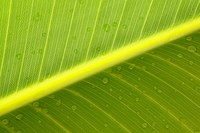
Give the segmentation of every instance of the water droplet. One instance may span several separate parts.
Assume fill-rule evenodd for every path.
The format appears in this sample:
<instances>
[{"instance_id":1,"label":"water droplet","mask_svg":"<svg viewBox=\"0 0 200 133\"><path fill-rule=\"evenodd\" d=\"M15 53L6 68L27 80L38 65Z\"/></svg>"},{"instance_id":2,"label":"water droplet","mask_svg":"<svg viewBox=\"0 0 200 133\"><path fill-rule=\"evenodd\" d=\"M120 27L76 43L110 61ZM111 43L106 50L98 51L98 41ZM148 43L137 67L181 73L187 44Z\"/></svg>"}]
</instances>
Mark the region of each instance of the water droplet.
<instances>
[{"instance_id":1,"label":"water droplet","mask_svg":"<svg viewBox=\"0 0 200 133\"><path fill-rule=\"evenodd\" d=\"M58 100L56 103L57 106L60 106L62 104L61 100Z\"/></svg>"},{"instance_id":2,"label":"water droplet","mask_svg":"<svg viewBox=\"0 0 200 133\"><path fill-rule=\"evenodd\" d=\"M33 107L39 107L39 102L35 102L31 105L33 105Z\"/></svg>"},{"instance_id":3,"label":"water droplet","mask_svg":"<svg viewBox=\"0 0 200 133\"><path fill-rule=\"evenodd\" d=\"M71 9L70 8L69 13L73 13L73 9Z\"/></svg>"},{"instance_id":4,"label":"water droplet","mask_svg":"<svg viewBox=\"0 0 200 133\"><path fill-rule=\"evenodd\" d=\"M109 91L112 92L113 91L110 87Z\"/></svg>"},{"instance_id":5,"label":"water droplet","mask_svg":"<svg viewBox=\"0 0 200 133\"><path fill-rule=\"evenodd\" d=\"M39 12L38 11L34 17L34 21L38 22L39 21L41 16Z\"/></svg>"},{"instance_id":6,"label":"water droplet","mask_svg":"<svg viewBox=\"0 0 200 133\"><path fill-rule=\"evenodd\" d=\"M123 29L127 29L127 25L125 24L123 25L122 26Z\"/></svg>"},{"instance_id":7,"label":"water droplet","mask_svg":"<svg viewBox=\"0 0 200 133\"><path fill-rule=\"evenodd\" d=\"M108 82L108 78L103 78L102 82L105 84L109 83Z\"/></svg>"},{"instance_id":8,"label":"water droplet","mask_svg":"<svg viewBox=\"0 0 200 133\"><path fill-rule=\"evenodd\" d=\"M18 114L16 117L17 120L22 120L23 116L23 114Z\"/></svg>"},{"instance_id":9,"label":"water droplet","mask_svg":"<svg viewBox=\"0 0 200 133\"><path fill-rule=\"evenodd\" d=\"M108 124L106 123L105 122L104 127L108 127Z\"/></svg>"},{"instance_id":10,"label":"water droplet","mask_svg":"<svg viewBox=\"0 0 200 133\"><path fill-rule=\"evenodd\" d=\"M122 96L119 96L118 99L121 100L122 100Z\"/></svg>"},{"instance_id":11,"label":"water droplet","mask_svg":"<svg viewBox=\"0 0 200 133\"><path fill-rule=\"evenodd\" d=\"M192 37L190 36L188 37L186 37L187 42L188 41L192 41Z\"/></svg>"},{"instance_id":12,"label":"water droplet","mask_svg":"<svg viewBox=\"0 0 200 133\"><path fill-rule=\"evenodd\" d=\"M42 51L44 50L40 49L38 50L39 54L42 54L44 52Z\"/></svg>"},{"instance_id":13,"label":"water droplet","mask_svg":"<svg viewBox=\"0 0 200 133\"><path fill-rule=\"evenodd\" d=\"M75 49L74 52L74 54L77 54L78 53L78 49Z\"/></svg>"},{"instance_id":14,"label":"water droplet","mask_svg":"<svg viewBox=\"0 0 200 133\"><path fill-rule=\"evenodd\" d=\"M46 33L42 33L42 37L46 37Z\"/></svg>"},{"instance_id":15,"label":"water droplet","mask_svg":"<svg viewBox=\"0 0 200 133\"><path fill-rule=\"evenodd\" d=\"M140 112L138 111L135 113L138 115L140 115Z\"/></svg>"},{"instance_id":16,"label":"water droplet","mask_svg":"<svg viewBox=\"0 0 200 133\"><path fill-rule=\"evenodd\" d=\"M196 50L197 50L195 46L188 46L188 51L191 52L196 52Z\"/></svg>"},{"instance_id":17,"label":"water droplet","mask_svg":"<svg viewBox=\"0 0 200 133\"><path fill-rule=\"evenodd\" d=\"M87 29L87 32L91 32L92 31L91 27L87 27L86 31Z\"/></svg>"},{"instance_id":18,"label":"water droplet","mask_svg":"<svg viewBox=\"0 0 200 133\"><path fill-rule=\"evenodd\" d=\"M112 25L114 27L118 26L117 25L117 22L113 22Z\"/></svg>"},{"instance_id":19,"label":"water droplet","mask_svg":"<svg viewBox=\"0 0 200 133\"><path fill-rule=\"evenodd\" d=\"M30 54L35 55L35 51L34 50L30 52L32 53Z\"/></svg>"},{"instance_id":20,"label":"water droplet","mask_svg":"<svg viewBox=\"0 0 200 133\"><path fill-rule=\"evenodd\" d=\"M189 64L192 65L195 63L193 61L189 61Z\"/></svg>"},{"instance_id":21,"label":"water droplet","mask_svg":"<svg viewBox=\"0 0 200 133\"><path fill-rule=\"evenodd\" d=\"M182 58L184 56L181 54L176 55L180 58Z\"/></svg>"},{"instance_id":22,"label":"water droplet","mask_svg":"<svg viewBox=\"0 0 200 133\"><path fill-rule=\"evenodd\" d=\"M131 64L130 66L129 64L129 69L132 70L135 66L135 64Z\"/></svg>"},{"instance_id":23,"label":"water droplet","mask_svg":"<svg viewBox=\"0 0 200 133\"><path fill-rule=\"evenodd\" d=\"M38 120L39 125L41 122L41 120Z\"/></svg>"},{"instance_id":24,"label":"water droplet","mask_svg":"<svg viewBox=\"0 0 200 133\"><path fill-rule=\"evenodd\" d=\"M152 66L155 66L155 63L151 63Z\"/></svg>"},{"instance_id":25,"label":"water droplet","mask_svg":"<svg viewBox=\"0 0 200 133\"><path fill-rule=\"evenodd\" d=\"M9 120L7 119L3 119L2 122L2 124L7 125L9 122Z\"/></svg>"},{"instance_id":26,"label":"water droplet","mask_svg":"<svg viewBox=\"0 0 200 133\"><path fill-rule=\"evenodd\" d=\"M158 87L154 86L154 90L157 90L157 88Z\"/></svg>"},{"instance_id":27,"label":"water droplet","mask_svg":"<svg viewBox=\"0 0 200 133\"><path fill-rule=\"evenodd\" d=\"M16 20L20 20L20 15L17 15L16 18Z\"/></svg>"},{"instance_id":28,"label":"water droplet","mask_svg":"<svg viewBox=\"0 0 200 133\"><path fill-rule=\"evenodd\" d=\"M97 52L100 52L101 48L99 47L97 47L96 51L97 49Z\"/></svg>"},{"instance_id":29,"label":"water droplet","mask_svg":"<svg viewBox=\"0 0 200 133\"><path fill-rule=\"evenodd\" d=\"M22 54L20 53L18 54L16 54L16 57L19 61L22 57Z\"/></svg>"},{"instance_id":30,"label":"water droplet","mask_svg":"<svg viewBox=\"0 0 200 133\"><path fill-rule=\"evenodd\" d=\"M164 126L168 129L169 127L168 123L167 125Z\"/></svg>"},{"instance_id":31,"label":"water droplet","mask_svg":"<svg viewBox=\"0 0 200 133\"><path fill-rule=\"evenodd\" d=\"M139 98L136 98L135 101L138 102L139 100Z\"/></svg>"},{"instance_id":32,"label":"water droplet","mask_svg":"<svg viewBox=\"0 0 200 133\"><path fill-rule=\"evenodd\" d=\"M79 4L82 5L84 4L84 0L79 0Z\"/></svg>"},{"instance_id":33,"label":"water droplet","mask_svg":"<svg viewBox=\"0 0 200 133\"><path fill-rule=\"evenodd\" d=\"M121 66L117 66L117 70L120 71L121 71L122 67Z\"/></svg>"},{"instance_id":34,"label":"water droplet","mask_svg":"<svg viewBox=\"0 0 200 133\"><path fill-rule=\"evenodd\" d=\"M162 93L162 90L158 89L157 93L158 91L158 93Z\"/></svg>"},{"instance_id":35,"label":"water droplet","mask_svg":"<svg viewBox=\"0 0 200 133\"><path fill-rule=\"evenodd\" d=\"M71 107L74 112L77 108L76 105L74 105Z\"/></svg>"},{"instance_id":36,"label":"water droplet","mask_svg":"<svg viewBox=\"0 0 200 133\"><path fill-rule=\"evenodd\" d=\"M142 56L139 58L142 60L145 58Z\"/></svg>"},{"instance_id":37,"label":"water droplet","mask_svg":"<svg viewBox=\"0 0 200 133\"><path fill-rule=\"evenodd\" d=\"M147 128L147 123L143 123L142 126L143 128Z\"/></svg>"},{"instance_id":38,"label":"water droplet","mask_svg":"<svg viewBox=\"0 0 200 133\"><path fill-rule=\"evenodd\" d=\"M110 25L109 24L105 24L104 23L103 28L105 32L109 32L110 30Z\"/></svg>"}]
</instances>

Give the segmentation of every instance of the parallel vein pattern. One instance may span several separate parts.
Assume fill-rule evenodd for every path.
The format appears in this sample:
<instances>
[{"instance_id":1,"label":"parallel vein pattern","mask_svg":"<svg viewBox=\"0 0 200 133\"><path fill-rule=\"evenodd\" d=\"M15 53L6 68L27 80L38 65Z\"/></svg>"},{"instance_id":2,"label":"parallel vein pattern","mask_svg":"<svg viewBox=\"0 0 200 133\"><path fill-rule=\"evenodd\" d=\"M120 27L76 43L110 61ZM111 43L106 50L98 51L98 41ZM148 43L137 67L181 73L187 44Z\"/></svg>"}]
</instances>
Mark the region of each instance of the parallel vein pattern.
<instances>
[{"instance_id":1,"label":"parallel vein pattern","mask_svg":"<svg viewBox=\"0 0 200 133\"><path fill-rule=\"evenodd\" d=\"M156 132L167 133L171 132L180 133L198 133L200 130L199 126L200 124L200 73L200 58L200 33L199 31L189 36L184 38L183 38L165 45L166 46L161 47L118 65L68 87L64 88L60 91L46 97L29 105L1 117L0 120L0 132L45 132L47 131L52 132L137 132L158 133Z\"/></svg>"},{"instance_id":2,"label":"parallel vein pattern","mask_svg":"<svg viewBox=\"0 0 200 133\"><path fill-rule=\"evenodd\" d=\"M10 0L1 0L0 9L0 36L0 90L0 97L4 97L21 90L28 86L41 82L51 76L73 68L78 65L115 50L136 41L152 35L160 31L170 28L194 18L199 17L200 11L200 4L199 0L166 0L162 1L158 0L20 0L16 1Z\"/></svg>"}]
</instances>

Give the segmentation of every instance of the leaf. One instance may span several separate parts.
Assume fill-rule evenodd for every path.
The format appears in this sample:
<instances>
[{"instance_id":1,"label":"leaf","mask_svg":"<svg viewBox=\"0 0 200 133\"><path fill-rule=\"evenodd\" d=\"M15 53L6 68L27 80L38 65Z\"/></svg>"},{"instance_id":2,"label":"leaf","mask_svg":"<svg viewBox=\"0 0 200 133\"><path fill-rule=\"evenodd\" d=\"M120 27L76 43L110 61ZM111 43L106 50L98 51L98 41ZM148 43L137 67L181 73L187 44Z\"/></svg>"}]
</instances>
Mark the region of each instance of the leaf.
<instances>
[{"instance_id":1,"label":"leaf","mask_svg":"<svg viewBox=\"0 0 200 133\"><path fill-rule=\"evenodd\" d=\"M60 0L42 1L37 0L31 1L11 1L2 0L1 11L2 26L0 40L3 45L1 51L0 88L2 88L0 92L2 98L0 101L1 108L0 113L4 114L37 99L60 89L66 85L69 85L104 69L173 40L177 39L200 28L199 11L199 1L197 0L190 2L186 0L170 0L163 2L156 0L149 1L145 0L140 1L135 0L103 1L69 1ZM188 42L182 39L176 41L172 44L157 49L152 53L145 53L142 57L134 58L109 70L104 71L96 75L63 89L52 96L49 96L6 115L2 116L1 127L2 132L12 132L16 131L29 132L43 132L47 131L54 132L88 132L95 131L108 132L112 131L125 132L189 132L198 131L199 119L199 96L198 89L199 81L198 66L199 32L186 39L190 41Z\"/></svg>"},{"instance_id":2,"label":"leaf","mask_svg":"<svg viewBox=\"0 0 200 133\"><path fill-rule=\"evenodd\" d=\"M200 93L200 77L199 68L200 64L199 60L200 52L200 38L199 40L200 32L197 32L192 35L178 40L152 51L146 53L138 57L127 61L119 65L115 66L89 78L81 81L71 86L62 89L61 91L57 92L31 104L6 115L1 118L1 126L0 130L12 130L13 126L15 131L27 132L46 132L44 131L56 132L140 132L195 132L199 131L200 119L200 101L199 97Z\"/></svg>"}]
</instances>

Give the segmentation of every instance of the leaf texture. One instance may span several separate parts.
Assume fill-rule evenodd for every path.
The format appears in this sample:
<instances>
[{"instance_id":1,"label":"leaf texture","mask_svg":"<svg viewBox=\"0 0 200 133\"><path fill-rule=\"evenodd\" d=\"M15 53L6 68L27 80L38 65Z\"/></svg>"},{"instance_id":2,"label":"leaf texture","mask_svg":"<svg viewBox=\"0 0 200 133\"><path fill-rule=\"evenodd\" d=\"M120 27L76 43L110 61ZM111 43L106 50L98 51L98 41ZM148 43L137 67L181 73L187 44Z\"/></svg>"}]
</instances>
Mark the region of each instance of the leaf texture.
<instances>
[{"instance_id":1,"label":"leaf texture","mask_svg":"<svg viewBox=\"0 0 200 133\"><path fill-rule=\"evenodd\" d=\"M200 80L199 65L200 34L198 30L192 35L167 44L164 46L122 63L100 73L78 82L40 100L0 117L0 132L100 132L199 132L200 118L199 92ZM142 41L149 37L157 36L161 33L170 29L174 29L180 25L200 17L200 0L85 0L20 0L16 1L12 0L0 0L0 45L0 98L5 98L16 94L32 85L36 85L43 82L47 79L71 70L76 67L113 52L130 45L137 45L134 42Z\"/></svg>"},{"instance_id":2,"label":"leaf texture","mask_svg":"<svg viewBox=\"0 0 200 133\"><path fill-rule=\"evenodd\" d=\"M43 132L47 131L52 132L149 132L147 133L155 132L170 133L168 132L184 133L196 132L200 131L199 125L200 125L200 98L200 77L199 68L200 64L199 60L200 54L200 39L199 41L200 32L199 31L189 36L178 40L161 47L106 70L102 72L68 87L64 88L60 91L55 93L15 111L1 117L1 126L0 131Z\"/></svg>"}]
</instances>

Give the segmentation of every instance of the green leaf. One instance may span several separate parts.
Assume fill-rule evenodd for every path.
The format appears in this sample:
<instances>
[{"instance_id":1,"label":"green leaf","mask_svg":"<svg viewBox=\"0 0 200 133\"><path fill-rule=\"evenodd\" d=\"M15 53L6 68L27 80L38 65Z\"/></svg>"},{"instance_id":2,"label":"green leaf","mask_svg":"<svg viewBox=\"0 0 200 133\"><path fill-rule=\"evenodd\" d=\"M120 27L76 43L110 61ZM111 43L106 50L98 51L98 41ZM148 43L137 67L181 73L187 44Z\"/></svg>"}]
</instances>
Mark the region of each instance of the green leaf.
<instances>
[{"instance_id":1,"label":"green leaf","mask_svg":"<svg viewBox=\"0 0 200 133\"><path fill-rule=\"evenodd\" d=\"M156 0L74 0L42 0L26 0L13 1L1 0L0 11L0 25L2 25L0 32L0 43L3 44L0 50L0 113L1 117L0 128L0 132L121 132L198 132L200 123L200 111L199 88L200 84L199 51L200 47L199 32L195 33L188 37L177 39L195 31L200 28L200 13L198 0L170 0L166 1ZM149 52L148 51L164 44L168 44L164 46ZM40 101L32 102L41 98ZM123 62L120 66L116 64Z\"/></svg>"}]
</instances>

